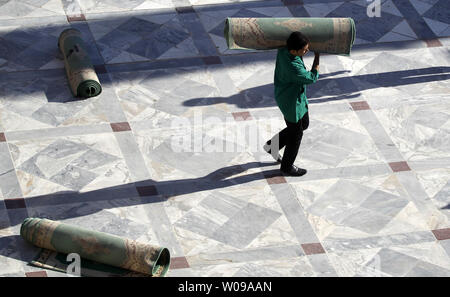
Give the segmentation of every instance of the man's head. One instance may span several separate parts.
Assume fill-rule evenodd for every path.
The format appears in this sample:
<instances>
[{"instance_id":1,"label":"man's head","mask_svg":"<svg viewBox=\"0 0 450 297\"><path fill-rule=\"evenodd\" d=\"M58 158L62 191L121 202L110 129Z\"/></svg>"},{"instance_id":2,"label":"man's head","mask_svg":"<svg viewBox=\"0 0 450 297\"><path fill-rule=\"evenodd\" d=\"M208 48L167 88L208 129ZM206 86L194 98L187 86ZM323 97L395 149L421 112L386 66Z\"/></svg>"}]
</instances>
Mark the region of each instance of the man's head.
<instances>
[{"instance_id":1,"label":"man's head","mask_svg":"<svg viewBox=\"0 0 450 297\"><path fill-rule=\"evenodd\" d=\"M309 50L309 46L310 42L308 38L300 32L297 32L299 31L291 33L291 34L287 40L287 47L290 53L295 56L304 56Z\"/></svg>"}]
</instances>

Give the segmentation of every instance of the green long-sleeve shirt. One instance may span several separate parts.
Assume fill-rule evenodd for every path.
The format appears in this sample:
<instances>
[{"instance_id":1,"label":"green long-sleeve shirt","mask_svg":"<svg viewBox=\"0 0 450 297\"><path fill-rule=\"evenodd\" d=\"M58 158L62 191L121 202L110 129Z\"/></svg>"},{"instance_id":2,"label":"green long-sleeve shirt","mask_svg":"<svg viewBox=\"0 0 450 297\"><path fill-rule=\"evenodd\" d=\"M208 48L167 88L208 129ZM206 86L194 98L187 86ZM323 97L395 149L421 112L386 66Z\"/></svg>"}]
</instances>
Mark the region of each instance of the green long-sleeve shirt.
<instances>
[{"instance_id":1,"label":"green long-sleeve shirt","mask_svg":"<svg viewBox=\"0 0 450 297\"><path fill-rule=\"evenodd\" d=\"M306 85L314 83L318 80L319 74L317 70L307 71L302 59L289 53L288 49L286 47L278 49L274 79L275 93L275 99L284 117L288 122L297 123L304 115L307 111L307 107L308 101L306 95Z\"/></svg>"}]
</instances>

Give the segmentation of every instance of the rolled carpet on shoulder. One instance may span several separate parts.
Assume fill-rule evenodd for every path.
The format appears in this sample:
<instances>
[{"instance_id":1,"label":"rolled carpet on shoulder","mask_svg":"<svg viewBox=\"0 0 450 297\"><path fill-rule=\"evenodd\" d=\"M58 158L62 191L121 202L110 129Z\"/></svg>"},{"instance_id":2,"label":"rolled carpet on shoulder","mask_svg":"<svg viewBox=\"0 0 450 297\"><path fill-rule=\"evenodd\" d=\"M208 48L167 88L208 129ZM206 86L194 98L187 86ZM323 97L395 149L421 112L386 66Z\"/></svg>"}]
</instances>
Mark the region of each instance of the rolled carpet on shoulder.
<instances>
[{"instance_id":1,"label":"rolled carpet on shoulder","mask_svg":"<svg viewBox=\"0 0 450 297\"><path fill-rule=\"evenodd\" d=\"M58 46L64 57L64 61L66 72L72 93L74 96L87 98L96 96L100 94L102 90L102 88L97 75L87 52L87 48L82 37L81 32L72 28L63 31L60 35L58 42Z\"/></svg>"},{"instance_id":2,"label":"rolled carpet on shoulder","mask_svg":"<svg viewBox=\"0 0 450 297\"><path fill-rule=\"evenodd\" d=\"M46 219L34 218L26 218L21 226L20 234L25 240L36 246L43 248L44 250L32 264L40 267L52 269L51 265L46 262L50 259L54 263L58 261L64 262L64 259L60 260L57 256L50 257L48 250L64 254L77 253L80 257L82 263L84 259L90 260L89 263L91 267L93 266L91 261L116 267L150 276L164 276L168 271L170 264L170 254L167 248L153 246L106 233L91 230ZM56 267L59 265L52 265Z\"/></svg>"},{"instance_id":3,"label":"rolled carpet on shoulder","mask_svg":"<svg viewBox=\"0 0 450 297\"><path fill-rule=\"evenodd\" d=\"M266 50L279 48L286 45L286 41L290 34L295 31L299 31L310 39L310 50L323 53L346 55L350 55L351 49L354 42L356 33L354 20L350 18L227 18L225 22L224 34L229 49L247 49Z\"/></svg>"}]
</instances>

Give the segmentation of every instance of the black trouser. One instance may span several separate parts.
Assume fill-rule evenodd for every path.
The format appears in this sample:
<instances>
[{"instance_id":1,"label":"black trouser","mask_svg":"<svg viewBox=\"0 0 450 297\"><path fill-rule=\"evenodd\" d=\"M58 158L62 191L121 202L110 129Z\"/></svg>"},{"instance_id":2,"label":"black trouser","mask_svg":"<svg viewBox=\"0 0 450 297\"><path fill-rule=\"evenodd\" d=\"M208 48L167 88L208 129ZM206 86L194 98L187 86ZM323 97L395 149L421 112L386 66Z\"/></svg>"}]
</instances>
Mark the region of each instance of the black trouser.
<instances>
[{"instance_id":1,"label":"black trouser","mask_svg":"<svg viewBox=\"0 0 450 297\"><path fill-rule=\"evenodd\" d=\"M307 129L309 125L309 114L308 112L296 123L292 123L285 120L287 127L280 132L267 142L270 146L273 140L275 143L278 137L279 150L286 146L283 156L281 166L281 170L289 170L294 163L297 156L303 135L303 131Z\"/></svg>"}]
</instances>

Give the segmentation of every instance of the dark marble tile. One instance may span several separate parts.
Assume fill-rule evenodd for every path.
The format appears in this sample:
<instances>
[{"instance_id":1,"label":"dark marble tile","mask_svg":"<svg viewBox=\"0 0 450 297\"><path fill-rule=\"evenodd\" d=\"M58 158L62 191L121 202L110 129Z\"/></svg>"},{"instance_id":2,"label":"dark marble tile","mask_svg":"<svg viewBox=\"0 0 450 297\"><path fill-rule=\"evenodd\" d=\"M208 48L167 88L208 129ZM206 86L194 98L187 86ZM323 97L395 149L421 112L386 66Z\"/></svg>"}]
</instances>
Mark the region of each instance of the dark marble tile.
<instances>
[{"instance_id":1,"label":"dark marble tile","mask_svg":"<svg viewBox=\"0 0 450 297\"><path fill-rule=\"evenodd\" d=\"M236 112L232 113L233 116L236 121L241 121L252 120L252 116L251 116L250 112L246 111L247 112Z\"/></svg>"},{"instance_id":2,"label":"dark marble tile","mask_svg":"<svg viewBox=\"0 0 450 297\"><path fill-rule=\"evenodd\" d=\"M143 197L144 196L154 196L158 195L158 192L156 187L151 185L152 186L136 186L136 188L138 192L139 196Z\"/></svg>"},{"instance_id":3,"label":"dark marble tile","mask_svg":"<svg viewBox=\"0 0 450 297\"><path fill-rule=\"evenodd\" d=\"M446 240L450 239L450 228L446 228L444 229L432 230L433 233L437 240Z\"/></svg>"},{"instance_id":4,"label":"dark marble tile","mask_svg":"<svg viewBox=\"0 0 450 297\"><path fill-rule=\"evenodd\" d=\"M370 107L366 101L360 101L356 102L350 102L350 104L353 110L357 111L360 110L369 110L370 108Z\"/></svg>"},{"instance_id":5,"label":"dark marble tile","mask_svg":"<svg viewBox=\"0 0 450 297\"><path fill-rule=\"evenodd\" d=\"M107 73L107 69L106 69L105 65L101 64L103 65L94 65L94 68L97 74L103 74Z\"/></svg>"},{"instance_id":6,"label":"dark marble tile","mask_svg":"<svg viewBox=\"0 0 450 297\"><path fill-rule=\"evenodd\" d=\"M176 11L181 14L186 13L195 13L195 11L192 6L185 6L181 7L176 7Z\"/></svg>"},{"instance_id":7,"label":"dark marble tile","mask_svg":"<svg viewBox=\"0 0 450 297\"><path fill-rule=\"evenodd\" d=\"M10 199L5 199L4 202L7 209L11 209L26 208L26 206L24 198L14 198Z\"/></svg>"},{"instance_id":8,"label":"dark marble tile","mask_svg":"<svg viewBox=\"0 0 450 297\"><path fill-rule=\"evenodd\" d=\"M389 163L389 165L394 172L406 171L410 171L411 170L407 162L403 161L401 162L393 162Z\"/></svg>"},{"instance_id":9,"label":"dark marble tile","mask_svg":"<svg viewBox=\"0 0 450 297\"><path fill-rule=\"evenodd\" d=\"M110 124L112 129L114 132L131 131L131 128L128 122L123 122L119 123L112 123Z\"/></svg>"},{"instance_id":10,"label":"dark marble tile","mask_svg":"<svg viewBox=\"0 0 450 297\"><path fill-rule=\"evenodd\" d=\"M427 47L431 48L432 47L442 47L443 45L440 41L440 40L436 38L437 39L429 39L425 40L425 41L427 45Z\"/></svg>"},{"instance_id":11,"label":"dark marble tile","mask_svg":"<svg viewBox=\"0 0 450 297\"><path fill-rule=\"evenodd\" d=\"M69 23L75 22L86 21L85 15L84 14L81 14L77 15L67 15L67 19Z\"/></svg>"},{"instance_id":12,"label":"dark marble tile","mask_svg":"<svg viewBox=\"0 0 450 297\"><path fill-rule=\"evenodd\" d=\"M202 57L203 60L206 65L210 65L223 64L219 56L208 56L206 57Z\"/></svg>"},{"instance_id":13,"label":"dark marble tile","mask_svg":"<svg viewBox=\"0 0 450 297\"><path fill-rule=\"evenodd\" d=\"M321 254L325 253L325 251L321 243L309 243L305 244L301 244L302 247L306 255Z\"/></svg>"},{"instance_id":14,"label":"dark marble tile","mask_svg":"<svg viewBox=\"0 0 450 297\"><path fill-rule=\"evenodd\" d=\"M186 258L187 257L174 257L170 259L170 268L168 269L177 269L190 268L189 264Z\"/></svg>"},{"instance_id":15,"label":"dark marble tile","mask_svg":"<svg viewBox=\"0 0 450 297\"><path fill-rule=\"evenodd\" d=\"M27 272L25 273L26 277L48 277L47 273L45 272L47 271L37 271L33 272Z\"/></svg>"}]
</instances>

